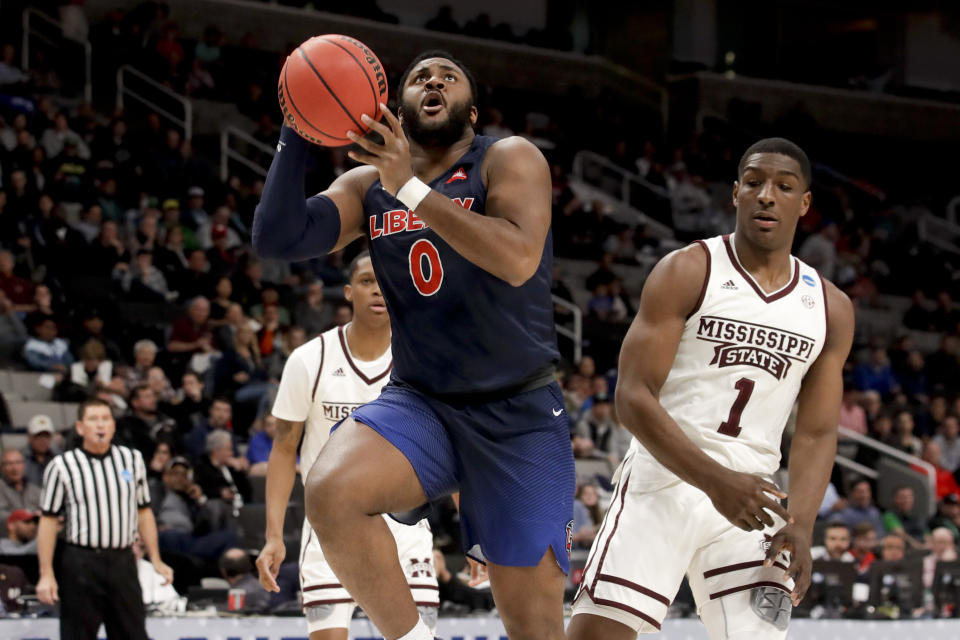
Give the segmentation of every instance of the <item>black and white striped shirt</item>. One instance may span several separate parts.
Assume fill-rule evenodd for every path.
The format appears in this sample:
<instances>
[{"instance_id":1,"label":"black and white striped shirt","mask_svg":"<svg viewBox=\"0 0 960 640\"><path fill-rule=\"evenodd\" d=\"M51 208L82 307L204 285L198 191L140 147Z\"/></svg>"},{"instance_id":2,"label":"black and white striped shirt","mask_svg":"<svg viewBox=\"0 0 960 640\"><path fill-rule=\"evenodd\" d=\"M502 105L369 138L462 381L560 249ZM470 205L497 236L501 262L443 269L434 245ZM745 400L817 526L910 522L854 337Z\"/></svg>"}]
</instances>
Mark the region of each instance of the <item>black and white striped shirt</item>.
<instances>
[{"instance_id":1,"label":"black and white striped shirt","mask_svg":"<svg viewBox=\"0 0 960 640\"><path fill-rule=\"evenodd\" d=\"M45 515L55 516L65 509L65 538L68 543L93 548L127 548L132 546L138 524L138 509L149 506L150 498L145 465L140 451L113 444L106 453L101 455L93 454L79 448L68 451L52 459L44 471L40 508Z\"/></svg>"}]
</instances>

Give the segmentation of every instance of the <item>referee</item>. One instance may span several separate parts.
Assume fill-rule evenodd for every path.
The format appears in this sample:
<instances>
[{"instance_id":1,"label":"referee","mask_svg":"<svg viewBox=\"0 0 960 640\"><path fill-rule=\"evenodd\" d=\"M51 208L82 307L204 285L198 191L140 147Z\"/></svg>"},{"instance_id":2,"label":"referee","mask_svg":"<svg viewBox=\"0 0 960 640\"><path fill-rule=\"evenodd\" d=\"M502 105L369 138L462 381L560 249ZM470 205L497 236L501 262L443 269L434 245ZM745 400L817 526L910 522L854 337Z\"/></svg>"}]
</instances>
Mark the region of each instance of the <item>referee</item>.
<instances>
[{"instance_id":1,"label":"referee","mask_svg":"<svg viewBox=\"0 0 960 640\"><path fill-rule=\"evenodd\" d=\"M140 452L111 443L116 428L109 404L93 397L80 404L76 429L82 440L82 446L54 457L45 470L40 504L42 513L38 534L39 581L37 585L37 599L51 605L60 600L60 636L62 640L94 640L102 622L110 640L146 640L145 613L132 545L138 529L154 568L170 584L174 571L160 560L156 523L149 505L150 499L145 466ZM60 568L61 590L52 569L60 509L65 511L65 544Z\"/></svg>"}]
</instances>

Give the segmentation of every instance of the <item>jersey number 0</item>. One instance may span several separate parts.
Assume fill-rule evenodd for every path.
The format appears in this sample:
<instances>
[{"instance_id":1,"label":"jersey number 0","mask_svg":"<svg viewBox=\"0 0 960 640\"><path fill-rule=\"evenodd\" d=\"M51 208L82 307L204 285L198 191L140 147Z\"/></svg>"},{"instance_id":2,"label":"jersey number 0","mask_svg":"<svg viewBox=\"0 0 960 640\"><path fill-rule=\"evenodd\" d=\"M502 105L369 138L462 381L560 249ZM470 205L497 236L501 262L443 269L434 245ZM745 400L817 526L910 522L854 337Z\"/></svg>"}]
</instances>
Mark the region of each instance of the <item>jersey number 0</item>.
<instances>
[{"instance_id":1,"label":"jersey number 0","mask_svg":"<svg viewBox=\"0 0 960 640\"><path fill-rule=\"evenodd\" d=\"M430 240L419 239L411 247L409 255L409 266L411 278L416 289L422 296L431 296L437 293L442 284L443 276L443 268L437 248Z\"/></svg>"}]
</instances>

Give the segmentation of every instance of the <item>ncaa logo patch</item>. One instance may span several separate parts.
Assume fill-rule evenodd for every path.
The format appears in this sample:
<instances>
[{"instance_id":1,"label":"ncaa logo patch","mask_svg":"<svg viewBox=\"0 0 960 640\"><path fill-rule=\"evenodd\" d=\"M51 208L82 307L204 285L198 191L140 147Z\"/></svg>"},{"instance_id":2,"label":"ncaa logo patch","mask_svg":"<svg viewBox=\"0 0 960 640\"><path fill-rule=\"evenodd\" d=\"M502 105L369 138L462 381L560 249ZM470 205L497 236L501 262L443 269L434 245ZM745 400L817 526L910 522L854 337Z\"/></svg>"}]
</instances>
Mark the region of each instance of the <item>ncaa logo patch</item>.
<instances>
[{"instance_id":1,"label":"ncaa logo patch","mask_svg":"<svg viewBox=\"0 0 960 640\"><path fill-rule=\"evenodd\" d=\"M132 473L127 469L123 469L120 474L121 478L127 483L131 483L133 478Z\"/></svg>"},{"instance_id":2,"label":"ncaa logo patch","mask_svg":"<svg viewBox=\"0 0 960 640\"><path fill-rule=\"evenodd\" d=\"M571 519L566 526L566 540L565 544L566 548L566 552L569 560L572 554L573 536L573 532L574 520Z\"/></svg>"},{"instance_id":3,"label":"ncaa logo patch","mask_svg":"<svg viewBox=\"0 0 960 640\"><path fill-rule=\"evenodd\" d=\"M816 281L811 276L807 275L803 275L801 279L803 280L803 282L812 287L816 287Z\"/></svg>"}]
</instances>

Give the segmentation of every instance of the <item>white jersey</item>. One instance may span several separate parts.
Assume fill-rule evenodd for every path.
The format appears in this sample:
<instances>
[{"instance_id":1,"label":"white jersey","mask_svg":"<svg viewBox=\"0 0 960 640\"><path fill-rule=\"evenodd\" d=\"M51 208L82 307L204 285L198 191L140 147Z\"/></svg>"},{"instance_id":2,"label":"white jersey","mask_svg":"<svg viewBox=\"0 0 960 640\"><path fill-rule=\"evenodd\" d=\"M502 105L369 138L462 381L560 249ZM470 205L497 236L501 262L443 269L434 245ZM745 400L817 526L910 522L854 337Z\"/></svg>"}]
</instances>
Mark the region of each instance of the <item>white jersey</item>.
<instances>
[{"instance_id":1,"label":"white jersey","mask_svg":"<svg viewBox=\"0 0 960 640\"><path fill-rule=\"evenodd\" d=\"M363 361L355 359L350 352L346 337L346 327L336 327L293 350L285 365L272 413L278 419L304 423L304 434L300 454L301 475L304 480L330 435L331 428L340 421L350 416L356 408L376 399L389 380L389 373L392 367L392 357L390 347L374 361Z\"/></svg>"},{"instance_id":2,"label":"white jersey","mask_svg":"<svg viewBox=\"0 0 960 640\"><path fill-rule=\"evenodd\" d=\"M692 441L714 459L732 470L769 476L779 468L782 433L799 392L804 375L822 350L827 330L827 307L823 282L815 270L791 255L791 276L786 286L767 295L739 262L731 235L698 241L707 252L707 271L699 304L687 320L672 368L660 391L659 402ZM635 438L630 447L634 452L632 482L652 490L678 480L675 475L660 464Z\"/></svg>"}]
</instances>

